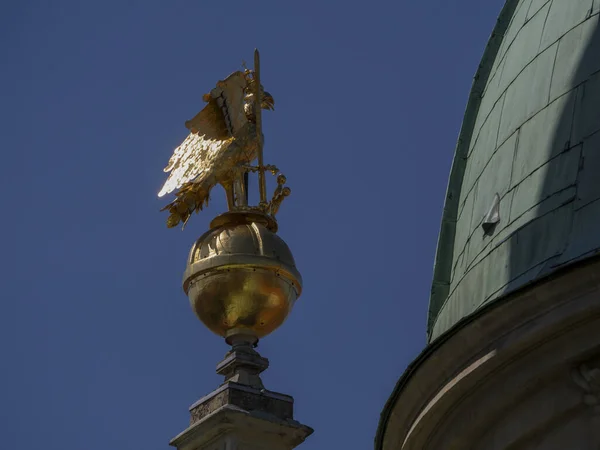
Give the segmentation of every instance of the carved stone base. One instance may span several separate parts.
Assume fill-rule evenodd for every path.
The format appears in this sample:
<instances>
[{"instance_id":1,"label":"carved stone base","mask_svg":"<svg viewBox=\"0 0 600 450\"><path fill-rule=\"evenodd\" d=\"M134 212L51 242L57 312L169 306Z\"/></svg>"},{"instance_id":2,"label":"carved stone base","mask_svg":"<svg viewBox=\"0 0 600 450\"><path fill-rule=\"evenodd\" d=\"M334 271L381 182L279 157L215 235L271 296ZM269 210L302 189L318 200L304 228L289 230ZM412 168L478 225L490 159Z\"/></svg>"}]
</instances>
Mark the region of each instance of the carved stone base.
<instances>
[{"instance_id":1,"label":"carved stone base","mask_svg":"<svg viewBox=\"0 0 600 450\"><path fill-rule=\"evenodd\" d=\"M290 450L301 444L314 430L293 420L293 398L285 395L246 386L231 382L228 382L212 393L200 400L190 408L192 418L190 427L172 440L170 444L180 450Z\"/></svg>"},{"instance_id":2,"label":"carved stone base","mask_svg":"<svg viewBox=\"0 0 600 450\"><path fill-rule=\"evenodd\" d=\"M190 407L190 427L172 440L170 444L180 450L290 450L301 444L314 431L309 427L301 424L293 419L293 397L265 390L259 374L268 367L269 362L254 350L255 338L242 334L235 334L230 337L232 348L217 367L217 373L224 376L225 381L220 387Z\"/></svg>"},{"instance_id":3,"label":"carved stone base","mask_svg":"<svg viewBox=\"0 0 600 450\"><path fill-rule=\"evenodd\" d=\"M220 408L227 405L234 406L243 410L250 411L258 411L283 421L293 420L293 398L289 396L261 389L254 388L233 382L228 382L207 396L201 399L190 407L191 420L190 426L202 420Z\"/></svg>"}]
</instances>

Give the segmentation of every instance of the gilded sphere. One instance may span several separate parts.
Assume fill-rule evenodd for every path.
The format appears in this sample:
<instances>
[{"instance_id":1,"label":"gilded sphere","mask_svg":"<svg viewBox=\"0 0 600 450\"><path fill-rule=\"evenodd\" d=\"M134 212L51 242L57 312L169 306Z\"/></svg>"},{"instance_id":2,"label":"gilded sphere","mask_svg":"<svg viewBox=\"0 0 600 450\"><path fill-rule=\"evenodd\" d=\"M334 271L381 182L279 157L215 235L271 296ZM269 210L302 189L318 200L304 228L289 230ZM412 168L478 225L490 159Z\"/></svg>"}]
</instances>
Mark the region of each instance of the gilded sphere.
<instances>
[{"instance_id":1,"label":"gilded sphere","mask_svg":"<svg viewBox=\"0 0 600 450\"><path fill-rule=\"evenodd\" d=\"M302 281L289 247L275 232L276 225L270 218L259 213L225 213L214 220L209 231L202 236L192 247L184 277L184 289L197 316L210 330L221 336L226 337L233 332L249 333L260 338L272 332L284 322L301 293Z\"/></svg>"}]
</instances>

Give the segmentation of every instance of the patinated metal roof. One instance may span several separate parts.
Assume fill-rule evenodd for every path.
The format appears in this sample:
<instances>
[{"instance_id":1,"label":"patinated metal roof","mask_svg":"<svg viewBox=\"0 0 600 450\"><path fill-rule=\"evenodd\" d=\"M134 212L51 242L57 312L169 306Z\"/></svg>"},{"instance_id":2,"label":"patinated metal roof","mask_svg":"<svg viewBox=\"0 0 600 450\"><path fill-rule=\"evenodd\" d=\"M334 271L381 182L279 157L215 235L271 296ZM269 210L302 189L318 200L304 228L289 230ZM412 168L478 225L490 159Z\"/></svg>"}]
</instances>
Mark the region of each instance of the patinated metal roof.
<instances>
[{"instance_id":1,"label":"patinated metal roof","mask_svg":"<svg viewBox=\"0 0 600 450\"><path fill-rule=\"evenodd\" d=\"M596 254L600 248L600 183L593 178L600 169L600 31L599 22L600 0L509 0L505 4L475 77L456 151L450 178L437 251L428 322L428 332L430 341L447 331L460 320L499 298L573 262Z\"/></svg>"}]
</instances>

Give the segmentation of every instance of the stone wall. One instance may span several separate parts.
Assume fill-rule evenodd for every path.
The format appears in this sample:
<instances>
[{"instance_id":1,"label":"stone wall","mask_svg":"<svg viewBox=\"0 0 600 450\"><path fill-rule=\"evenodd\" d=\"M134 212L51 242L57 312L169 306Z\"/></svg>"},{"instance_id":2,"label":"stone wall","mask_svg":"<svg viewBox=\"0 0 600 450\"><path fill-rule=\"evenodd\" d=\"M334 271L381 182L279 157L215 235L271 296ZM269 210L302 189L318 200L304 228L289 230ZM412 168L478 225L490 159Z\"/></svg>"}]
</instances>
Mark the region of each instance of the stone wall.
<instances>
[{"instance_id":1,"label":"stone wall","mask_svg":"<svg viewBox=\"0 0 600 450\"><path fill-rule=\"evenodd\" d=\"M584 260L532 286L516 291L495 304L494 308L477 312L459 328L432 343L401 377L382 414L375 445L376 450L598 450L600 446L600 305L600 257Z\"/></svg>"}]
</instances>

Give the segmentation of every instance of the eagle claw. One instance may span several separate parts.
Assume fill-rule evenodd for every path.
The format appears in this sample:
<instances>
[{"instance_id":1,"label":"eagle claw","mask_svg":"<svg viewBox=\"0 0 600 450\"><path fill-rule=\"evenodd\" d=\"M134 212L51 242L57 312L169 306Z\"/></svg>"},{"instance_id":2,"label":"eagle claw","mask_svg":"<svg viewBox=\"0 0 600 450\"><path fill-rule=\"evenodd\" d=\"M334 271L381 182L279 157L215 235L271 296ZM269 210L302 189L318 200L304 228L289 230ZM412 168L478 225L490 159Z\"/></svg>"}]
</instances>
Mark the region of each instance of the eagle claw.
<instances>
[{"instance_id":1,"label":"eagle claw","mask_svg":"<svg viewBox=\"0 0 600 450\"><path fill-rule=\"evenodd\" d=\"M254 173L258 172L260 170L260 166L254 166L244 165L239 167L243 170L242 171ZM279 172L279 170L276 166L268 164L263 166L263 170L271 172L274 176L275 175Z\"/></svg>"}]
</instances>

